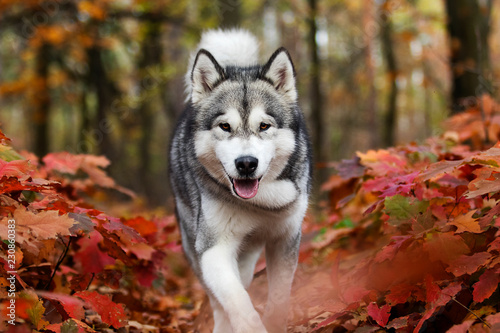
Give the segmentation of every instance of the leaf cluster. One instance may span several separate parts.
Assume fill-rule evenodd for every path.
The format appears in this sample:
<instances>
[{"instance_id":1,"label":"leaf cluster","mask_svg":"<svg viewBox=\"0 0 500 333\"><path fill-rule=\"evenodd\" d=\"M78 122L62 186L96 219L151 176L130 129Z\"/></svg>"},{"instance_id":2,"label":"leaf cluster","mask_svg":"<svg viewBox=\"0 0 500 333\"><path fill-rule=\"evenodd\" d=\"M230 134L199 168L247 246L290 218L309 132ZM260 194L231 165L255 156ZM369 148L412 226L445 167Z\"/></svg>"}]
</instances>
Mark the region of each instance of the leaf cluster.
<instances>
[{"instance_id":1,"label":"leaf cluster","mask_svg":"<svg viewBox=\"0 0 500 333\"><path fill-rule=\"evenodd\" d=\"M476 139L481 132L469 128L469 136L450 136L450 132L440 138L432 138L424 145L413 144L363 153L358 152L355 158L334 165L337 171L323 187L329 196L327 218L321 230L308 247L303 247L302 258L310 262L316 261L328 266L334 263L330 273L333 285L327 300L323 298L318 312L308 316L307 321L318 320L313 328L319 331L341 327L349 331L372 332L382 329L397 332L465 332L469 329L492 332L500 328L500 293L498 287L500 280L500 142L485 150L472 150L469 140ZM347 219L354 225L349 228L334 228ZM449 121L459 123L456 118Z\"/></svg>"},{"instance_id":2,"label":"leaf cluster","mask_svg":"<svg viewBox=\"0 0 500 333\"><path fill-rule=\"evenodd\" d=\"M129 331L140 331L153 327L175 330L171 327L189 326L195 312L191 291L184 286L194 279L185 275L187 271L180 247L180 239L174 218L170 216L146 218L142 216L116 217L95 208L91 203L110 197L109 191L133 197L134 193L117 185L103 170L110 163L105 157L82 154L75 155L64 152L48 154L40 161L30 153L19 153L6 146L9 140L0 131L0 239L0 285L11 286L7 278L14 275L16 280L14 297L3 291L0 295L0 307L3 314L0 330L5 331L13 326L7 323L8 306L13 298L16 304L16 325L26 326L36 331L59 332L92 332L126 327ZM15 220L15 253L10 256L8 236L9 220Z\"/></svg>"}]
</instances>

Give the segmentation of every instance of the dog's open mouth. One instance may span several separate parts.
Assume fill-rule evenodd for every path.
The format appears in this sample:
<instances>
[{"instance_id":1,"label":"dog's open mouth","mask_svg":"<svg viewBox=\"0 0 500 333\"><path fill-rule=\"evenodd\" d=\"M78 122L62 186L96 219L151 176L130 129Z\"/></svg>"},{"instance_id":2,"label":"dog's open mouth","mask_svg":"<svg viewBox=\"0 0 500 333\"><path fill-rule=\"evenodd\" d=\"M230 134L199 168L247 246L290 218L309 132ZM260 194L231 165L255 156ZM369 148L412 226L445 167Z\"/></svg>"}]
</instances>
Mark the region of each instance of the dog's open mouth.
<instances>
[{"instance_id":1,"label":"dog's open mouth","mask_svg":"<svg viewBox=\"0 0 500 333\"><path fill-rule=\"evenodd\" d=\"M233 187L234 190L236 194L240 197L244 199L248 199L252 198L257 194L259 186L259 183L260 179L232 179Z\"/></svg>"}]
</instances>

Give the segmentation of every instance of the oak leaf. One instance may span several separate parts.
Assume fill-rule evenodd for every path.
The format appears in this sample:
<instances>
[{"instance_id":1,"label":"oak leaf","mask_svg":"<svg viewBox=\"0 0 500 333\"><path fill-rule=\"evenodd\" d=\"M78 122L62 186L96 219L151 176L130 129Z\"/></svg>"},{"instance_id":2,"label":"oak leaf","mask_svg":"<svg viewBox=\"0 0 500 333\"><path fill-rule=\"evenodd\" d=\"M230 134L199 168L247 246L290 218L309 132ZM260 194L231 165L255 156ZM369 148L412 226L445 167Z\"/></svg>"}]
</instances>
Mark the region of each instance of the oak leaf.
<instances>
[{"instance_id":1,"label":"oak leaf","mask_svg":"<svg viewBox=\"0 0 500 333\"><path fill-rule=\"evenodd\" d=\"M465 196L468 198L473 198L482 195L494 192L500 191L500 173L485 167L474 171L473 173L477 175L477 178L470 182L468 187L469 189Z\"/></svg>"},{"instance_id":2,"label":"oak leaf","mask_svg":"<svg viewBox=\"0 0 500 333\"><path fill-rule=\"evenodd\" d=\"M456 233L470 232L473 233L480 233L482 232L481 227L476 219L472 217L476 212L474 210L470 211L464 215L460 215L456 217L455 218L450 224L456 226L457 228Z\"/></svg>"}]
</instances>

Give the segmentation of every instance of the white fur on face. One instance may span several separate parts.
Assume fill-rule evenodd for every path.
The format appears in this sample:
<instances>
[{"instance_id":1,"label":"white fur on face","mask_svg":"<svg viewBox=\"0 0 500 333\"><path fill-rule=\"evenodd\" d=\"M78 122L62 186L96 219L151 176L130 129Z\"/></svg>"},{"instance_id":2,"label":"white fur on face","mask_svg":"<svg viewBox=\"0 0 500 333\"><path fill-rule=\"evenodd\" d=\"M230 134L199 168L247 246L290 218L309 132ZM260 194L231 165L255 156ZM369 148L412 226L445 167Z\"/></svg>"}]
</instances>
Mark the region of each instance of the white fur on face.
<instances>
[{"instance_id":1,"label":"white fur on face","mask_svg":"<svg viewBox=\"0 0 500 333\"><path fill-rule=\"evenodd\" d=\"M249 200L261 201L274 195L283 195L288 198L282 198L287 202L295 198L295 189L292 183L288 181L276 181L278 177L286 166L295 146L295 137L292 130L285 128L278 128L274 118L264 112L263 107L254 107L248 117L249 135L238 135L245 132L240 127L244 125L239 112L235 109L230 109L216 120L216 125L210 130L198 132L195 139L195 148L198 159L213 177L229 187L232 187L231 179L240 178L234 162L238 158L244 156L251 156L258 159L258 167L255 173L255 178L262 178L259 191L255 197ZM225 132L218 127L218 123L229 123L232 133ZM272 126L265 131L260 132L260 123L265 123ZM286 190L286 193L278 193L274 190Z\"/></svg>"}]
</instances>

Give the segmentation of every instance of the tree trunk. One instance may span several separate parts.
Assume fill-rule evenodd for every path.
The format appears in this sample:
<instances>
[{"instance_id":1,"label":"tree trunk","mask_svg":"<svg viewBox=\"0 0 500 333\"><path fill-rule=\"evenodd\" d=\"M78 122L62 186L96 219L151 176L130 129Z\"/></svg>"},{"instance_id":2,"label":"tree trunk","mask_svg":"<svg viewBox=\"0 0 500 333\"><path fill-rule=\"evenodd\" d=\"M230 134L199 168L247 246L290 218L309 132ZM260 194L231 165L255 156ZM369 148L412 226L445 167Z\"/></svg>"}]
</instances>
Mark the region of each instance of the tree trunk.
<instances>
[{"instance_id":1,"label":"tree trunk","mask_svg":"<svg viewBox=\"0 0 500 333\"><path fill-rule=\"evenodd\" d=\"M89 69L89 75L88 79L89 85L95 92L97 101L95 123L90 133L83 133L88 141L92 141L96 148L96 153L102 154L113 160L114 158L114 152L110 137L112 130L112 126L108 118L107 114L110 109L113 102L118 96L118 90L115 85L110 79L105 69L102 57L103 50L99 45L97 39L94 44L87 50Z\"/></svg>"},{"instance_id":2,"label":"tree trunk","mask_svg":"<svg viewBox=\"0 0 500 333\"><path fill-rule=\"evenodd\" d=\"M363 24L365 40L364 41L365 46L364 50L367 80L369 82L368 95L366 101L366 109L367 119L366 128L368 131L370 139L370 148L375 148L379 146L379 137L377 109L377 94L375 84L375 71L372 57L373 43L373 37L369 30L369 26L374 17L373 13L374 5L372 1L368 1L363 14Z\"/></svg>"},{"instance_id":3,"label":"tree trunk","mask_svg":"<svg viewBox=\"0 0 500 333\"><path fill-rule=\"evenodd\" d=\"M316 163L326 163L328 158L327 149L330 145L326 141L324 130L324 121L322 104L323 97L321 91L321 80L320 73L321 65L318 53L318 46L316 41L317 27L316 16L317 18L317 0L309 0L308 38L310 57L310 104L311 110L313 150ZM319 168L316 179L319 184L325 181L326 176L325 169Z\"/></svg>"},{"instance_id":4,"label":"tree trunk","mask_svg":"<svg viewBox=\"0 0 500 333\"><path fill-rule=\"evenodd\" d=\"M139 106L138 115L140 120L141 130L141 137L139 141L139 168L138 177L142 187L141 192L150 200L148 202L159 203L157 199L153 172L151 169L151 157L152 159L151 145L153 138L153 130L156 115L155 106L158 102L148 95L152 95L150 90L158 90L163 91L162 87L157 87L162 83L151 77L150 73L161 64L162 55L161 40L161 25L157 23L145 23L146 34L143 38L141 49L141 57L139 61L138 68L141 74L141 90L139 95L142 101Z\"/></svg>"},{"instance_id":5,"label":"tree trunk","mask_svg":"<svg viewBox=\"0 0 500 333\"><path fill-rule=\"evenodd\" d=\"M475 97L479 97L485 93L491 93L491 88L490 84L484 75L490 68L488 39L490 32L490 22L492 7L492 0L482 2L475 0L447 0L445 1L448 18L447 30L450 37L450 59L452 79L452 87L451 96L452 112L455 113L465 110L470 103L475 104L476 102Z\"/></svg>"},{"instance_id":6,"label":"tree trunk","mask_svg":"<svg viewBox=\"0 0 500 333\"><path fill-rule=\"evenodd\" d=\"M387 100L387 109L384 118L384 122L383 145L388 147L390 146L394 146L395 142L397 111L397 102L398 90L396 82L398 71L394 50L394 44L392 39L393 35L393 30L391 18L385 8L387 8L390 0L385 0L380 11L381 15L381 29L380 34L383 56L386 63L387 77L388 77L390 89Z\"/></svg>"},{"instance_id":7,"label":"tree trunk","mask_svg":"<svg viewBox=\"0 0 500 333\"><path fill-rule=\"evenodd\" d=\"M48 82L50 55L50 44L44 43L37 49L35 70L36 76L36 82L34 85L33 113L34 131L34 153L41 158L49 152L49 132L48 125L51 103L50 92Z\"/></svg>"}]
</instances>

